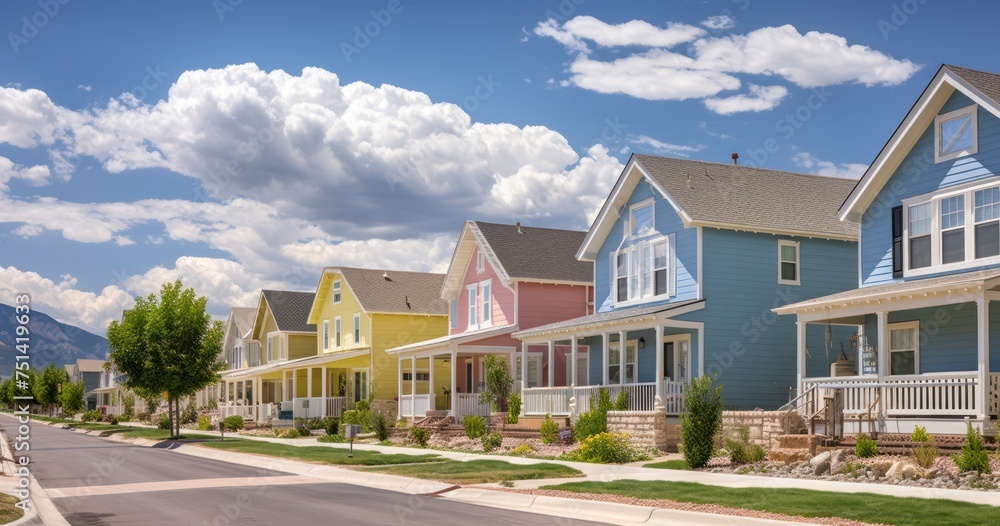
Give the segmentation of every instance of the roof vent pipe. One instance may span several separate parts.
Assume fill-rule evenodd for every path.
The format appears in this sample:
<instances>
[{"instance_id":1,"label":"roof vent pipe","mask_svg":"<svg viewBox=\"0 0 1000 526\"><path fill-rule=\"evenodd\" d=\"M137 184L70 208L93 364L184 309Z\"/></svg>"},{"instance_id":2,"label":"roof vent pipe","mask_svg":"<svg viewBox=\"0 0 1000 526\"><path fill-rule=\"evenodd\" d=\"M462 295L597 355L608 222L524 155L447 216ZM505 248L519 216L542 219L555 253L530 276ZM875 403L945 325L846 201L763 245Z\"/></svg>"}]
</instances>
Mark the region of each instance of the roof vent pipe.
<instances>
[{"instance_id":1,"label":"roof vent pipe","mask_svg":"<svg viewBox=\"0 0 1000 526\"><path fill-rule=\"evenodd\" d=\"M519 234L523 234L523 232L521 228L521 224L520 221L516 221L515 224L517 231Z\"/></svg>"},{"instance_id":2,"label":"roof vent pipe","mask_svg":"<svg viewBox=\"0 0 1000 526\"><path fill-rule=\"evenodd\" d=\"M739 156L738 153L732 153L731 158L732 156L733 163L734 165L738 165L738 160Z\"/></svg>"}]
</instances>

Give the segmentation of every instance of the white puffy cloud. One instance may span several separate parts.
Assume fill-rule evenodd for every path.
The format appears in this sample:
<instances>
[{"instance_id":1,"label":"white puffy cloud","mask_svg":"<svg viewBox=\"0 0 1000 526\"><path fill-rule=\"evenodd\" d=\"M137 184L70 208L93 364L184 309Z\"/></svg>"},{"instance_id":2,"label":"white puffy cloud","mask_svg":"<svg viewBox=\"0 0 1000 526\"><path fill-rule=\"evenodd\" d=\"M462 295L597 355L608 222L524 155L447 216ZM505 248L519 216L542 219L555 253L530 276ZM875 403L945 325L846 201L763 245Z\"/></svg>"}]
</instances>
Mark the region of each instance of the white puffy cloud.
<instances>
[{"instance_id":1,"label":"white puffy cloud","mask_svg":"<svg viewBox=\"0 0 1000 526\"><path fill-rule=\"evenodd\" d=\"M835 34L812 31L803 35L792 25L760 28L743 35L708 36L704 29L669 22L665 29L636 20L623 24L608 24L592 17L584 16L570 19L561 24L553 19L544 20L534 29L537 35L551 38L564 45L573 58L567 69L569 78L559 81L600 93L618 93L649 100L669 100L704 99L709 109L721 114L768 110L777 106L787 93L787 87L749 85L750 93L723 96L723 92L738 90L743 86L739 75L761 75L778 77L799 87L810 88L843 83L854 83L869 86L895 86L909 79L921 67L908 60L899 60L866 46L848 43L845 38ZM588 41L603 47L641 46L645 48L607 60L596 59ZM716 32L732 29L736 21L725 14L705 19L702 25ZM686 41L690 48L682 52L669 49Z\"/></svg>"},{"instance_id":2,"label":"white puffy cloud","mask_svg":"<svg viewBox=\"0 0 1000 526\"><path fill-rule=\"evenodd\" d=\"M762 86L749 84L749 94L740 94L722 98L709 98L704 101L706 107L718 114L725 115L749 111L758 112L773 109L784 99L788 92L785 87L776 85L772 86Z\"/></svg>"},{"instance_id":3,"label":"white puffy cloud","mask_svg":"<svg viewBox=\"0 0 1000 526\"><path fill-rule=\"evenodd\" d=\"M35 272L21 270L11 267L0 267L0 296L11 298L16 294L30 294L33 308L43 311L57 319L71 323L98 334L103 335L108 323L113 319L119 319L123 310L131 308L134 302L133 297L120 287L113 285L106 286L99 293L77 290L77 280L71 276L61 276L57 282L46 278Z\"/></svg>"},{"instance_id":4,"label":"white puffy cloud","mask_svg":"<svg viewBox=\"0 0 1000 526\"><path fill-rule=\"evenodd\" d=\"M29 167L18 165L6 157L0 156L0 193L9 190L8 182L13 179L20 179L25 181L32 186L41 186L49 183L51 175L49 167L44 165L37 165Z\"/></svg>"},{"instance_id":5,"label":"white puffy cloud","mask_svg":"<svg viewBox=\"0 0 1000 526\"><path fill-rule=\"evenodd\" d=\"M851 179L859 179L865 172L868 168L868 165L857 163L836 163L819 159L807 152L799 152L792 156L792 160L801 168L813 174Z\"/></svg>"},{"instance_id":6,"label":"white puffy cloud","mask_svg":"<svg viewBox=\"0 0 1000 526\"><path fill-rule=\"evenodd\" d=\"M645 145L650 147L658 154L682 156L687 157L690 153L694 153L700 151L705 148L705 145L687 146L689 145L678 145L664 142L646 135L640 135L632 138L632 143Z\"/></svg>"}]
</instances>

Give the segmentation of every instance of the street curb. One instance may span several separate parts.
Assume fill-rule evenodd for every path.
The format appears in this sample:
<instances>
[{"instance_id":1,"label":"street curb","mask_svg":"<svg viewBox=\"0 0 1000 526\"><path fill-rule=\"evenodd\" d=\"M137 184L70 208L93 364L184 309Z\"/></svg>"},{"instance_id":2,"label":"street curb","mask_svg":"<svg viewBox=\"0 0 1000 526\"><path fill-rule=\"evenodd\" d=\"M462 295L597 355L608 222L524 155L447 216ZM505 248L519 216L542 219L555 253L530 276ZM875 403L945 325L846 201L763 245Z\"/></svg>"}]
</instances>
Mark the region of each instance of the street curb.
<instances>
[{"instance_id":1,"label":"street curb","mask_svg":"<svg viewBox=\"0 0 1000 526\"><path fill-rule=\"evenodd\" d=\"M29 474L30 505L23 517L5 526L38 525L70 526L65 520L52 503L44 489L38 483L33 474ZM4 459L4 469L6 473L9 468L9 476L14 477L13 465L13 455L9 444L10 436L4 427L0 426L0 454ZM41 518L43 508L45 512L45 519ZM16 482L16 479L11 482Z\"/></svg>"}]
</instances>

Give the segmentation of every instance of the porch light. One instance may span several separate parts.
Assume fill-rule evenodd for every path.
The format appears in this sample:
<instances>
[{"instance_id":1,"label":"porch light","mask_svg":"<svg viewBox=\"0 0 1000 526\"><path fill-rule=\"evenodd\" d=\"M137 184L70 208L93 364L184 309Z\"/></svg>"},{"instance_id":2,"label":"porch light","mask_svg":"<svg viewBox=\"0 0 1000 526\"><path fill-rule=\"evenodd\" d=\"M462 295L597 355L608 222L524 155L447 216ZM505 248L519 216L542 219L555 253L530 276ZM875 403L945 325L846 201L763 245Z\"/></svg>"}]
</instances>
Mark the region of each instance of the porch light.
<instances>
[{"instance_id":1,"label":"porch light","mask_svg":"<svg viewBox=\"0 0 1000 526\"><path fill-rule=\"evenodd\" d=\"M639 349L641 349L645 348L646 344L645 338L644 337L640 337L638 341L638 345Z\"/></svg>"}]
</instances>

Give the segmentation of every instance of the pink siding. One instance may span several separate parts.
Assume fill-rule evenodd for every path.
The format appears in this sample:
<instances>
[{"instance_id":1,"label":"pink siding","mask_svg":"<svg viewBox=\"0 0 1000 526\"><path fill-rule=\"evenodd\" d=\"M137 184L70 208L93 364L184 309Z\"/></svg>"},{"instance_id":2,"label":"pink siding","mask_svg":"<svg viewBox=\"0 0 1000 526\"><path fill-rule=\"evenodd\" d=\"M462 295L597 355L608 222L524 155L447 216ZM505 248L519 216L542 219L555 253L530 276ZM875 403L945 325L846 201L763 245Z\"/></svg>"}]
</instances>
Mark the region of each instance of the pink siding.
<instances>
[{"instance_id":1,"label":"pink siding","mask_svg":"<svg viewBox=\"0 0 1000 526\"><path fill-rule=\"evenodd\" d=\"M477 272L476 263L478 257L479 247L477 246L473 252L468 266L465 271L458 300L458 322L456 327L450 330L452 335L466 332L469 325L468 313L469 309L468 286L492 279L491 289L492 293L492 326L498 327L513 323L515 319L514 311L515 297L513 290L507 289L494 269L487 259L484 272ZM482 318L482 306L480 302L477 306L477 315ZM477 301L481 302L481 289L476 289L480 292Z\"/></svg>"},{"instance_id":2,"label":"pink siding","mask_svg":"<svg viewBox=\"0 0 1000 526\"><path fill-rule=\"evenodd\" d=\"M593 312L587 303L592 300L593 287L578 285L560 285L520 282L518 286L519 294L519 328L523 330L542 325L562 321L587 315Z\"/></svg>"}]
</instances>

